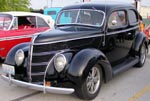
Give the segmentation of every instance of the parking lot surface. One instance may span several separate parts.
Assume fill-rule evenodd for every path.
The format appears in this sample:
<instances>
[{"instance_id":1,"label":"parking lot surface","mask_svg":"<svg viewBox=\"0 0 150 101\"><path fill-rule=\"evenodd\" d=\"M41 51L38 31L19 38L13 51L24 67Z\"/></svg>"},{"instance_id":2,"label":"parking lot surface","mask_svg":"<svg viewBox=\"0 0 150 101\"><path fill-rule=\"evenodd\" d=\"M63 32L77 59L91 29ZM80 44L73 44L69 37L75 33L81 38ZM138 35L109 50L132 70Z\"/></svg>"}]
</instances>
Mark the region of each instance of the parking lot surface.
<instances>
[{"instance_id":1,"label":"parking lot surface","mask_svg":"<svg viewBox=\"0 0 150 101\"><path fill-rule=\"evenodd\" d=\"M109 82L105 84L103 84L100 92L98 96L92 101L150 101L150 55L148 55L147 58L146 62L143 68L132 68L127 71L122 73L118 75ZM0 78L0 101L81 101L75 94L67 95L52 94L50 93L43 94L43 92L41 92L24 88L15 85L11 85L11 86ZM1 66L0 68L1 69ZM1 73L1 70L0 71Z\"/></svg>"}]
</instances>

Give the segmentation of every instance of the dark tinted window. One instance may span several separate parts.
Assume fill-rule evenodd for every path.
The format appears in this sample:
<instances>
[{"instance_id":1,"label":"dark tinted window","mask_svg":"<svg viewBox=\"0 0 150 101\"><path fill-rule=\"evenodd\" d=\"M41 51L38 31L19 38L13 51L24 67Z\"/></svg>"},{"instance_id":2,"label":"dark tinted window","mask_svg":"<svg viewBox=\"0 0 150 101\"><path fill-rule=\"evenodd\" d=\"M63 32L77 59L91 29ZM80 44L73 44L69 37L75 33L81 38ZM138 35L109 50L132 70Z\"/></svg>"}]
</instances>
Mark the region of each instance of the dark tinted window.
<instances>
[{"instance_id":1,"label":"dark tinted window","mask_svg":"<svg viewBox=\"0 0 150 101\"><path fill-rule=\"evenodd\" d=\"M138 22L137 16L135 11L133 10L129 10L129 15L128 13L129 17L129 20L130 24L134 24L134 23Z\"/></svg>"},{"instance_id":2,"label":"dark tinted window","mask_svg":"<svg viewBox=\"0 0 150 101\"><path fill-rule=\"evenodd\" d=\"M56 15L56 11L48 11L48 15Z\"/></svg>"},{"instance_id":3,"label":"dark tinted window","mask_svg":"<svg viewBox=\"0 0 150 101\"><path fill-rule=\"evenodd\" d=\"M38 17L37 18L37 26L40 27L50 27L48 25L42 18Z\"/></svg>"}]
</instances>

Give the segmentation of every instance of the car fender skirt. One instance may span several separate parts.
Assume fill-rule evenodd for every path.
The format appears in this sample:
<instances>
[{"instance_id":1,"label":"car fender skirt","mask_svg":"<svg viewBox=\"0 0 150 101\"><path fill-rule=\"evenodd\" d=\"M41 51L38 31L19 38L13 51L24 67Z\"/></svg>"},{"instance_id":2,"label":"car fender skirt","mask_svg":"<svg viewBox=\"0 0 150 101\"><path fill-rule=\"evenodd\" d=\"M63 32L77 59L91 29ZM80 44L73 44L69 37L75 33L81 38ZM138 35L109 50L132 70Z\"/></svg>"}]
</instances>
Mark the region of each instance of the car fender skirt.
<instances>
[{"instance_id":1,"label":"car fender skirt","mask_svg":"<svg viewBox=\"0 0 150 101\"><path fill-rule=\"evenodd\" d=\"M107 59L105 55L100 51L96 49L85 49L80 51L74 56L74 58L72 60L68 69L68 78L73 82L76 84L80 84L80 83L84 82L84 81L86 78L89 72L94 65L97 64L101 65L102 68L104 73L105 75L107 71L107 75L103 76L106 78L103 78L107 80L105 81L109 81L112 77L112 70L110 64Z\"/></svg>"},{"instance_id":2,"label":"car fender skirt","mask_svg":"<svg viewBox=\"0 0 150 101\"><path fill-rule=\"evenodd\" d=\"M21 81L11 78L6 77L5 75L1 75L1 78L6 81L12 83L10 84L15 84L19 86L31 89L42 91L45 93L46 92L54 93L61 94L70 94L74 92L75 90L72 88L66 88L54 87L41 85L35 84L30 83Z\"/></svg>"}]
</instances>

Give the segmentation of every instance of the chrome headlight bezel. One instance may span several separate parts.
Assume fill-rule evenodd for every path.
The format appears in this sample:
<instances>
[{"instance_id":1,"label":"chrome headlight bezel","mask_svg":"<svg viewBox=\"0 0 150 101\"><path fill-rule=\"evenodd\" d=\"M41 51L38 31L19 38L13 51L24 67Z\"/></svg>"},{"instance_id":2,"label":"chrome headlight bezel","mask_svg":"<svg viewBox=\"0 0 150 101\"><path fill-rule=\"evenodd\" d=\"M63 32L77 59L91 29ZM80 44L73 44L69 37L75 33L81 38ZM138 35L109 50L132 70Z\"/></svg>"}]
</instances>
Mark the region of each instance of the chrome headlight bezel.
<instances>
[{"instance_id":1,"label":"chrome headlight bezel","mask_svg":"<svg viewBox=\"0 0 150 101\"><path fill-rule=\"evenodd\" d=\"M21 49L17 50L17 51L15 55L15 62L17 66L20 66L24 61L25 55L23 50Z\"/></svg>"},{"instance_id":2,"label":"chrome headlight bezel","mask_svg":"<svg viewBox=\"0 0 150 101\"><path fill-rule=\"evenodd\" d=\"M57 54L54 58L54 65L57 72L62 72L67 64L67 60L65 56L62 54Z\"/></svg>"}]
</instances>

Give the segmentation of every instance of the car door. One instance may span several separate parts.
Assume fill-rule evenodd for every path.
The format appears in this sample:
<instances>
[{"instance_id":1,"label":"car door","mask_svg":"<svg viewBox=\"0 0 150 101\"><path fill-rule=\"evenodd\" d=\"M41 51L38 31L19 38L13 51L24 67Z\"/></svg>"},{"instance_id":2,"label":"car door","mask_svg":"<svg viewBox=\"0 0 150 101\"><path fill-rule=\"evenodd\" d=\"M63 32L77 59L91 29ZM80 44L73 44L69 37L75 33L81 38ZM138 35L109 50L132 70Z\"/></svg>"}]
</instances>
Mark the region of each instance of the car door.
<instances>
[{"instance_id":1,"label":"car door","mask_svg":"<svg viewBox=\"0 0 150 101\"><path fill-rule=\"evenodd\" d=\"M132 34L129 27L128 17L127 15L127 11L122 9L123 10L117 10L112 12L109 17L107 26L108 26L106 35L105 44L106 48L105 46L106 55L112 66L114 66L118 64L119 63L123 62L127 57L129 52L132 45L134 34L133 36L133 32Z\"/></svg>"}]
</instances>

